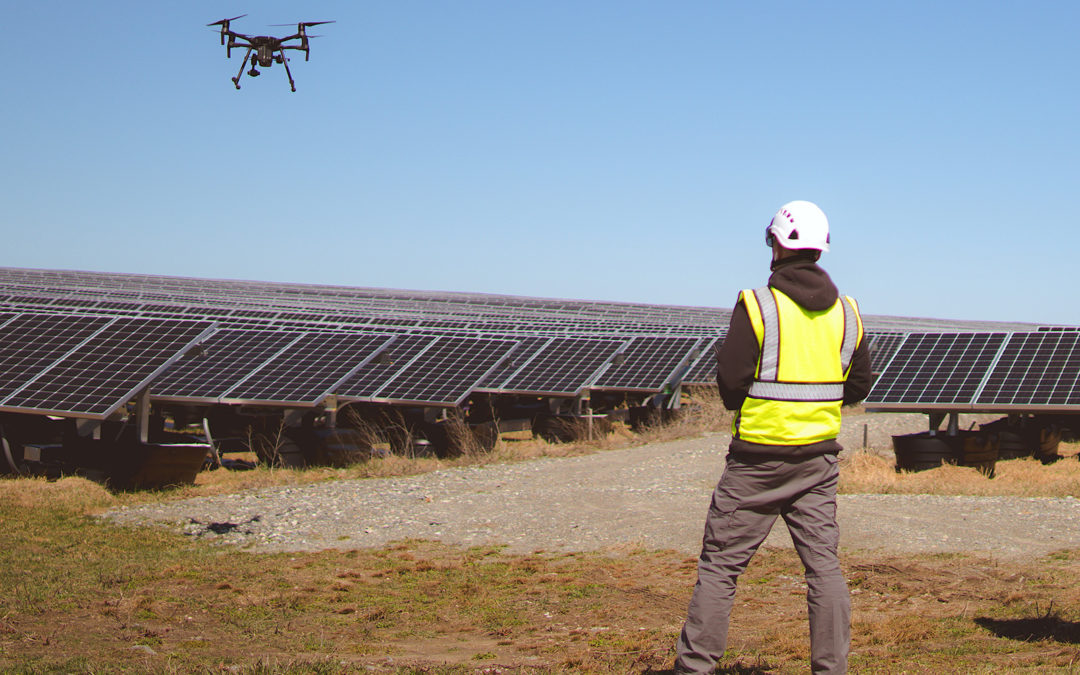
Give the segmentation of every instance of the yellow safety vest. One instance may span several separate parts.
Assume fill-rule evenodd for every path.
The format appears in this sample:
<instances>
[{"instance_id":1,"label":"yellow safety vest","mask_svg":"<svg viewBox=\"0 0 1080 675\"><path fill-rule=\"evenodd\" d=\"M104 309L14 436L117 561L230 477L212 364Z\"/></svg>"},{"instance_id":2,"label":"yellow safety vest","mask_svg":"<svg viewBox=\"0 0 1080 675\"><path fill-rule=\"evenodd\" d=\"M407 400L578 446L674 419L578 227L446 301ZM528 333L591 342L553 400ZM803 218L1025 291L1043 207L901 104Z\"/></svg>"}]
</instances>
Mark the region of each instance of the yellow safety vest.
<instances>
[{"instance_id":1,"label":"yellow safety vest","mask_svg":"<svg viewBox=\"0 0 1080 675\"><path fill-rule=\"evenodd\" d=\"M770 445L805 445L835 438L840 432L844 383L849 374L854 352L863 337L863 326L855 300L842 295L831 308L821 311L806 310L782 292L772 288L741 291L739 298L745 306L759 346L759 357L754 381L740 410L733 421L732 436L749 442Z\"/></svg>"}]
</instances>

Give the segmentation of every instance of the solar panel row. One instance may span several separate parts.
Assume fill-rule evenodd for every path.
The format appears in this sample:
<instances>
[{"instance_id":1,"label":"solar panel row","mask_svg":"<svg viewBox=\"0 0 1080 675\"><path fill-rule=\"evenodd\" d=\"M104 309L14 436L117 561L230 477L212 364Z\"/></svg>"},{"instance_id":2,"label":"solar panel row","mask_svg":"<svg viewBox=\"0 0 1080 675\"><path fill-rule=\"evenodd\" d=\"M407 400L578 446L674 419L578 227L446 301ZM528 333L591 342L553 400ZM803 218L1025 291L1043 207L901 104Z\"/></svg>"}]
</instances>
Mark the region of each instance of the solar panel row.
<instances>
[{"instance_id":1,"label":"solar panel row","mask_svg":"<svg viewBox=\"0 0 1080 675\"><path fill-rule=\"evenodd\" d=\"M32 296L42 288L65 292L65 302L94 299L99 302L130 301L148 312L153 304L159 311L170 303L207 300L220 309L235 312L265 308L283 314L293 307L293 317L280 316L275 318L303 319L305 312L348 311L366 308L398 313L400 318L442 314L445 321L457 318L474 319L478 316L517 318L525 316L542 316L592 322L614 320L626 324L652 317L658 326L677 324L721 325L726 323L727 310L637 304L572 301L460 293L408 291L189 279L143 275L115 275L96 273L0 268L0 288L9 290L9 299L43 301Z\"/></svg>"},{"instance_id":2,"label":"solar panel row","mask_svg":"<svg viewBox=\"0 0 1080 675\"><path fill-rule=\"evenodd\" d=\"M213 321L223 329L205 342L206 356L176 364L153 382L153 397L160 401L315 406L330 394L346 400L425 405L457 405L472 392L570 397L587 390L656 393L679 382L711 386L716 378L714 348L724 336L728 310L554 300L502 296L187 279L164 277L0 268L0 309L32 307L57 314L37 313L33 332L54 336L52 350L40 354L28 345L0 374L0 405L16 401L36 405L78 406L55 388L38 391L19 379L20 368L33 370L79 336L125 318L143 321ZM956 380L973 358L964 348L978 333L956 333L950 346L922 347L918 355L900 352L905 332L868 330L874 371L895 372L885 364L920 358L941 360L936 371L879 383L887 403L947 405L970 396L973 384L993 391L972 372L967 381ZM1037 385L1023 384L1040 396L1061 399L1065 384L1049 386L1046 371ZM2 331L10 331L15 344L28 328L10 316L0 323L0 346L9 344ZM1003 401L1020 376L1002 382L995 399ZM1031 349L1018 352L1020 362L1032 355ZM981 346L983 357L993 352L992 345ZM14 382L5 395L5 377Z\"/></svg>"}]
</instances>

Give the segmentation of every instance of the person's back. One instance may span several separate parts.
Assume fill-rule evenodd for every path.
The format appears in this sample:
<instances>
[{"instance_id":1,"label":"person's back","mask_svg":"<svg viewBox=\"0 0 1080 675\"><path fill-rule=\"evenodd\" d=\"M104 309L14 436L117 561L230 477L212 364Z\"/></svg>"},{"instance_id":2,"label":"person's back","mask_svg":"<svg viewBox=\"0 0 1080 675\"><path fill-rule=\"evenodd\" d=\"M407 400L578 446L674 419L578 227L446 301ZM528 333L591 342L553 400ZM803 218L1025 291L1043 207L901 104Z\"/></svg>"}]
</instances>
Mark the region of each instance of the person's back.
<instances>
[{"instance_id":1,"label":"person's back","mask_svg":"<svg viewBox=\"0 0 1080 675\"><path fill-rule=\"evenodd\" d=\"M783 516L806 570L811 631L811 664L814 672L845 672L850 630L850 601L837 556L839 534L835 516L841 406L864 398L871 384L869 353L863 341L862 322L854 299L840 294L817 260L829 247L828 220L815 204L800 201L787 204L778 211L766 230L766 242L774 251L768 287L740 292L726 338L717 352L719 390L727 408L736 411L726 469L714 493L706 522L697 583L677 649L677 672L709 672L724 652L736 581L778 517Z\"/></svg>"}]
</instances>

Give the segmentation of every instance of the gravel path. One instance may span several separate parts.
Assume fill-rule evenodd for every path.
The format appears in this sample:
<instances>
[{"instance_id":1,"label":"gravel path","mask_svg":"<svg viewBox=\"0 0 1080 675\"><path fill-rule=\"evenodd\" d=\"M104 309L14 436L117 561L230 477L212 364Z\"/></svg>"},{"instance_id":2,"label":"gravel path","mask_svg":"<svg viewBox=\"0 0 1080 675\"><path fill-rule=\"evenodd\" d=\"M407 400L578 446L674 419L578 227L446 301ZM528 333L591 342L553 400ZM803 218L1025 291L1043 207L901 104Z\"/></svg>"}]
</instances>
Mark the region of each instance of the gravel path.
<instances>
[{"instance_id":1,"label":"gravel path","mask_svg":"<svg viewBox=\"0 0 1080 675\"><path fill-rule=\"evenodd\" d=\"M722 470L729 435L720 434L575 457L449 469L411 477L338 481L115 509L104 516L122 524L162 523L179 528L191 536L237 545L253 551L287 551L375 547L406 538L432 539L459 545L502 544L511 552L608 550L637 546L675 550L696 556L711 492ZM1080 548L1080 500L1069 498L958 497L919 495L840 495L838 506L843 548L914 552L974 551L1005 558L1028 557L1066 548ZM863 446L864 423L871 447L888 447L891 434L925 429L924 415L854 415L839 439L849 449ZM792 546L785 528L778 523L765 545Z\"/></svg>"}]
</instances>

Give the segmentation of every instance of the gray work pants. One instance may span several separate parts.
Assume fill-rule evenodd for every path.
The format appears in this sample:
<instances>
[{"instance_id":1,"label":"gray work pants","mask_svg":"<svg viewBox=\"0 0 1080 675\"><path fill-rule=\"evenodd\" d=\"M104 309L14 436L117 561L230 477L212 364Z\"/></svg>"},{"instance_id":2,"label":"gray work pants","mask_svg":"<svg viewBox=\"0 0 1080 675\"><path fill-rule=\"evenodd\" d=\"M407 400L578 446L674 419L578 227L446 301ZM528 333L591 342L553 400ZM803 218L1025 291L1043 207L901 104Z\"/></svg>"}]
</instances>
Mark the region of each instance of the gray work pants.
<instances>
[{"instance_id":1,"label":"gray work pants","mask_svg":"<svg viewBox=\"0 0 1080 675\"><path fill-rule=\"evenodd\" d=\"M707 518L698 568L698 578L688 610L688 616L677 644L676 672L709 673L725 652L730 614L734 600L737 578L768 534L778 515L783 517L805 569L811 644L811 668L813 673L845 673L850 637L850 596L838 562L839 530L836 521L837 456L831 454L786 460L763 460L728 458L724 473L715 489Z\"/></svg>"}]
</instances>

